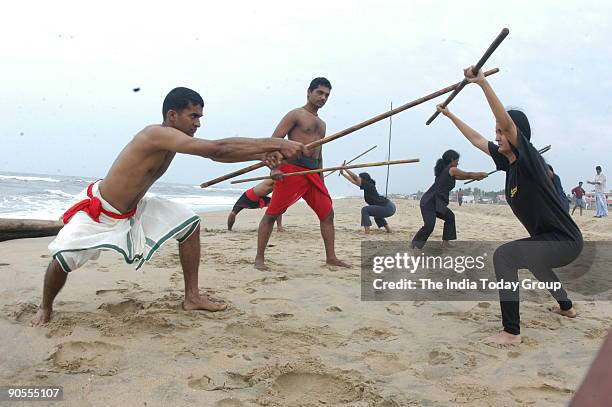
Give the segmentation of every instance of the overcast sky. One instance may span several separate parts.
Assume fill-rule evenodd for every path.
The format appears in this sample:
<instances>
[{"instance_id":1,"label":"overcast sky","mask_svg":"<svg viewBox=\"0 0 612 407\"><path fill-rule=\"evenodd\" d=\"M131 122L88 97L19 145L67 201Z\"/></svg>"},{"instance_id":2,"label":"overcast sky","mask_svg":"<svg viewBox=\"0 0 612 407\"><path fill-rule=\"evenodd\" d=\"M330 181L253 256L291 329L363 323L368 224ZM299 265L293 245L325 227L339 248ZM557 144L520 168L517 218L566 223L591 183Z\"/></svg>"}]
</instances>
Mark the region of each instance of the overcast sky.
<instances>
[{"instance_id":1,"label":"overcast sky","mask_svg":"<svg viewBox=\"0 0 612 407\"><path fill-rule=\"evenodd\" d=\"M475 63L504 26L511 32L484 68L499 67L502 71L489 79L504 104L524 110L532 122L532 142L537 146L553 145L546 157L562 179L566 192L580 180L591 179L598 164L611 176L612 136L612 46L612 1L380 1L244 1L221 2L183 1L158 3L122 1L98 2L68 1L10 2L3 6L0 34L1 73L0 171L103 177L119 151L145 125L161 122L161 103L167 92L177 86L188 86L200 92L205 100L204 117L197 137L214 139L231 136L269 137L285 112L304 104L310 79L325 75L333 85L330 100L318 114L327 122L328 136L387 110L392 101L395 107L461 80L464 67ZM391 167L390 192L425 190L432 183L435 160L450 147L461 153L460 169L486 171L494 168L492 160L472 147L444 116L428 127L424 124L442 98L393 116L391 159L420 158L421 163ZM374 145L380 146L359 162L385 160L390 121L385 120L324 146L324 164L334 166ZM197 184L245 165L216 163L199 157L177 156L162 181ZM494 139L494 119L479 88L471 84L452 103L449 108L489 139ZM335 196L357 191L344 178L328 177L328 187ZM503 174L497 174L479 185L487 189L503 189ZM385 169L369 171L384 186Z\"/></svg>"}]
</instances>

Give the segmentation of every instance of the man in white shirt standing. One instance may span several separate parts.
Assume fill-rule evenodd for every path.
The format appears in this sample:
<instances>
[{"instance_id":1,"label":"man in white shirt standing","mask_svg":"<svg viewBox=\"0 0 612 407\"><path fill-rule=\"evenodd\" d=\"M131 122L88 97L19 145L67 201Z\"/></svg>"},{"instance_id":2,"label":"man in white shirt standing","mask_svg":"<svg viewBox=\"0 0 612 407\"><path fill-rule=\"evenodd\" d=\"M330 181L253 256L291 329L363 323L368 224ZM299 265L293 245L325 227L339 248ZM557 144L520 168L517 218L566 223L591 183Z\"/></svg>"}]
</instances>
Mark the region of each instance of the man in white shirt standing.
<instances>
[{"instance_id":1,"label":"man in white shirt standing","mask_svg":"<svg viewBox=\"0 0 612 407\"><path fill-rule=\"evenodd\" d=\"M606 192L606 177L602 172L602 168L597 165L596 170L597 174L593 181L586 181L590 184L594 185L594 189L596 201L596 213L595 217L599 218L608 216L607 199L605 192Z\"/></svg>"}]
</instances>

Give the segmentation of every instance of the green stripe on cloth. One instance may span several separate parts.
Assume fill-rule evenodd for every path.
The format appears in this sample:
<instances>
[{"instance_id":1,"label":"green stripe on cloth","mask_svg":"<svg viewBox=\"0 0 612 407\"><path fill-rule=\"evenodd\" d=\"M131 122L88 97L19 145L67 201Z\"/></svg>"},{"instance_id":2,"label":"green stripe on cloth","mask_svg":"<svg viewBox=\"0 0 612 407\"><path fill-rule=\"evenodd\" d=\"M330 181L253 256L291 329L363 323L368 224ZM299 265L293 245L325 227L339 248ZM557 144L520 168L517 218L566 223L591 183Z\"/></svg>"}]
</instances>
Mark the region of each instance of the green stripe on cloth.
<instances>
[{"instance_id":1,"label":"green stripe on cloth","mask_svg":"<svg viewBox=\"0 0 612 407\"><path fill-rule=\"evenodd\" d=\"M200 216L193 216L186 221L181 224L173 229L162 237L158 241L151 249L146 257L141 259L140 264L136 265L136 270L143 266L145 262L149 261L152 256L166 241L182 231L185 228L190 225L195 229L195 226L200 223Z\"/></svg>"}]
</instances>

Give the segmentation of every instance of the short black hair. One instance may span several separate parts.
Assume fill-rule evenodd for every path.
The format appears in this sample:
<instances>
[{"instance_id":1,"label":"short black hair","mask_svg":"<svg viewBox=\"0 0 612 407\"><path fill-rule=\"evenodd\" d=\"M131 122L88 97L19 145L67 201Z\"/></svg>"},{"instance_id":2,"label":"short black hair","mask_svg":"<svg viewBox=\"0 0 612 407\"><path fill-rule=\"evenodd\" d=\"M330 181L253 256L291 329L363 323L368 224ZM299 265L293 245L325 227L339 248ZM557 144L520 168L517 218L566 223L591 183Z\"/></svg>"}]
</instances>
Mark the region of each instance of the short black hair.
<instances>
[{"instance_id":1,"label":"short black hair","mask_svg":"<svg viewBox=\"0 0 612 407\"><path fill-rule=\"evenodd\" d=\"M332 87L331 84L328 79L327 79L323 77L317 77L312 80L309 86L308 91L312 91L317 88L317 87L322 86L329 88L331 91Z\"/></svg>"},{"instance_id":2,"label":"short black hair","mask_svg":"<svg viewBox=\"0 0 612 407\"><path fill-rule=\"evenodd\" d=\"M602 169L601 166L596 166L596 170L599 171L603 170Z\"/></svg>"},{"instance_id":3,"label":"short black hair","mask_svg":"<svg viewBox=\"0 0 612 407\"><path fill-rule=\"evenodd\" d=\"M173 89L168 93L163 102L162 112L164 121L169 110L173 110L179 112L188 107L190 104L204 107L204 102L199 93L191 89L183 87L178 87Z\"/></svg>"},{"instance_id":4,"label":"short black hair","mask_svg":"<svg viewBox=\"0 0 612 407\"><path fill-rule=\"evenodd\" d=\"M581 181L579 181L579 185L582 184L584 183Z\"/></svg>"}]
</instances>

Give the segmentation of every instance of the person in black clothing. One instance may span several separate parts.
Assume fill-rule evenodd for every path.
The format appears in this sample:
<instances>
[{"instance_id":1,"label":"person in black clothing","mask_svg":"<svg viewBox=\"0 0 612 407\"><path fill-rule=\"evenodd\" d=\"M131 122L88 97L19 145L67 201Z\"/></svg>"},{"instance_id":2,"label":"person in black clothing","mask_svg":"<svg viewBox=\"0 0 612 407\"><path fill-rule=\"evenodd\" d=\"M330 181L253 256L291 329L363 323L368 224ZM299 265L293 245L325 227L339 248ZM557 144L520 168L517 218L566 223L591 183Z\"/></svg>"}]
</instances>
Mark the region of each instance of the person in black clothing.
<instances>
[{"instance_id":1,"label":"person in black clothing","mask_svg":"<svg viewBox=\"0 0 612 407\"><path fill-rule=\"evenodd\" d=\"M448 208L450 191L454 188L456 179L462 180L473 179L480 180L487 177L487 172L466 172L461 170L457 167L459 160L459 153L453 150L447 150L437 162L434 171L435 179L434 183L425 193L421 198L420 203L420 208L424 224L412 239L412 247L421 249L435 228L436 217L444 220L443 237L442 235L443 245L448 245L448 241L456 239L456 229L454 213Z\"/></svg>"},{"instance_id":2,"label":"person in black clothing","mask_svg":"<svg viewBox=\"0 0 612 407\"><path fill-rule=\"evenodd\" d=\"M360 187L364 192L364 200L369 204L361 209L361 226L363 226L367 235L372 224L369 217L374 217L375 222L379 228L384 227L387 233L392 233L392 229L388 224L385 218L392 216L396 211L395 205L387 198L378 194L375 184L375 182L367 172L363 172L358 175L347 169L341 170L341 174L348 180L355 185Z\"/></svg>"},{"instance_id":3,"label":"person in black clothing","mask_svg":"<svg viewBox=\"0 0 612 407\"><path fill-rule=\"evenodd\" d=\"M447 109L439 105L437 110L452 120L454 124L473 145L492 158L498 170L506 171L505 193L507 201L515 215L527 230L530 237L501 245L494 253L494 265L497 281L518 282L518 269L529 269L540 281L560 283L553 269L569 264L576 259L582 250L583 242L581 232L568 213L548 174L546 165L542 157L530 142L531 134L529 122L525 114L517 110L506 111L481 71L475 76L469 67L464 72L465 78L472 83L477 83L482 89L496 120L496 144L488 141ZM502 316L503 331L487 338L485 342L500 344L517 344L521 342L518 290L503 289L499 291ZM549 290L560 306L553 311L561 315L572 318L576 316L576 312L565 291L562 287Z\"/></svg>"},{"instance_id":4,"label":"person in black clothing","mask_svg":"<svg viewBox=\"0 0 612 407\"><path fill-rule=\"evenodd\" d=\"M549 164L546 164L549 170L548 174L550 177L556 190L560 196L562 202L566 208L569 213L570 207L570 203L568 198L563 189L562 184L560 178L554 171L553 167Z\"/></svg>"}]
</instances>

